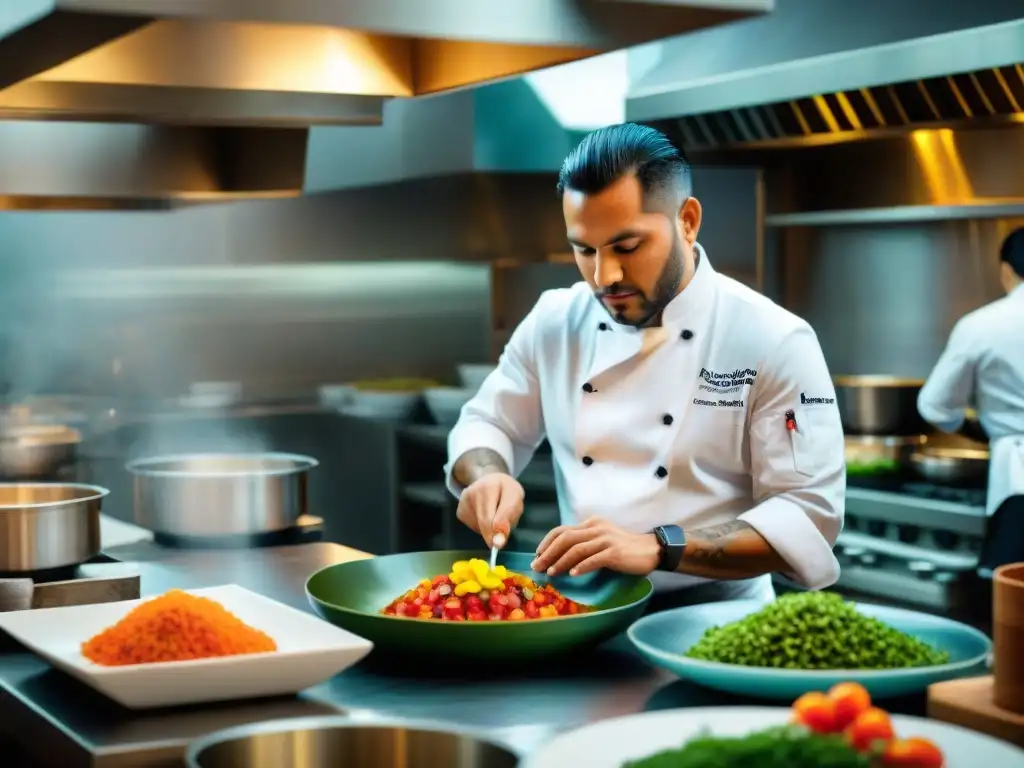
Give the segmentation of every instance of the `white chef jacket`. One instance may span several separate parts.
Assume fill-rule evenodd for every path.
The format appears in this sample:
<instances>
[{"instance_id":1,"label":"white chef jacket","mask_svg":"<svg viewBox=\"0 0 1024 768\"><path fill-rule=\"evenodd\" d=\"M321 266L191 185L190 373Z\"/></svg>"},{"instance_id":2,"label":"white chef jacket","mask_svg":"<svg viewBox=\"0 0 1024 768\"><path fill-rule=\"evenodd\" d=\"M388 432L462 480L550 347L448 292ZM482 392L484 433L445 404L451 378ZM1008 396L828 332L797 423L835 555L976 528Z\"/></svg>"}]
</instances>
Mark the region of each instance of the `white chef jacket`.
<instances>
[{"instance_id":1,"label":"white chef jacket","mask_svg":"<svg viewBox=\"0 0 1024 768\"><path fill-rule=\"evenodd\" d=\"M599 515L631 531L646 532L659 525L676 524L691 530L742 518L764 536L792 568L791 577L813 589L834 584L840 571L832 549L843 523L845 483L844 440L832 382L815 334L807 323L742 284L716 273L702 249L694 278L665 309L661 328L638 329L613 322L585 282L545 292L513 334L497 366L473 399L465 405L448 441L447 487L457 496L463 491L451 473L455 461L468 450L486 447L501 455L514 475L522 471L545 435L552 447L561 520L565 525ZM667 575L676 588L707 580L683 575ZM786 412L793 411L798 429L787 430Z\"/></svg>"},{"instance_id":2,"label":"white chef jacket","mask_svg":"<svg viewBox=\"0 0 1024 768\"><path fill-rule=\"evenodd\" d=\"M918 397L918 411L926 421L947 432L956 432L963 423L965 410L973 405L977 408L979 421L989 437L991 453L989 484L988 513L992 514L1008 496L1024 494L1024 285L1020 285L1005 297L964 316L955 326L945 348Z\"/></svg>"}]
</instances>

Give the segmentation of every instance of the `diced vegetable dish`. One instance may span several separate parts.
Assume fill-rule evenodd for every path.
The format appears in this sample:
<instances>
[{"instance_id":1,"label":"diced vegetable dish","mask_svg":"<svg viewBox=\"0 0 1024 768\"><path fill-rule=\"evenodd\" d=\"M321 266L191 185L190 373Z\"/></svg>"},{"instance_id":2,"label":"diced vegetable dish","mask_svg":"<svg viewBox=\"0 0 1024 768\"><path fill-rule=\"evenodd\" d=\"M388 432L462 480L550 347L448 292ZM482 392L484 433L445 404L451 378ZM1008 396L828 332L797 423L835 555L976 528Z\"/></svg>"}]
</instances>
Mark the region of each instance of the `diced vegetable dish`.
<instances>
[{"instance_id":1,"label":"diced vegetable dish","mask_svg":"<svg viewBox=\"0 0 1024 768\"><path fill-rule=\"evenodd\" d=\"M944 768L944 755L936 745L922 737L898 738L888 713L873 705L867 690L854 683L839 683L827 693L807 693L793 704L790 725L763 730L739 737L720 737L708 734L692 739L680 747L627 763L624 768Z\"/></svg>"},{"instance_id":2,"label":"diced vegetable dish","mask_svg":"<svg viewBox=\"0 0 1024 768\"><path fill-rule=\"evenodd\" d=\"M455 562L450 573L423 580L383 609L384 615L425 620L458 621L521 621L563 617L588 612L593 609L566 597L550 585L539 585L524 575L512 572L499 564L492 572L487 562L479 559Z\"/></svg>"}]
</instances>

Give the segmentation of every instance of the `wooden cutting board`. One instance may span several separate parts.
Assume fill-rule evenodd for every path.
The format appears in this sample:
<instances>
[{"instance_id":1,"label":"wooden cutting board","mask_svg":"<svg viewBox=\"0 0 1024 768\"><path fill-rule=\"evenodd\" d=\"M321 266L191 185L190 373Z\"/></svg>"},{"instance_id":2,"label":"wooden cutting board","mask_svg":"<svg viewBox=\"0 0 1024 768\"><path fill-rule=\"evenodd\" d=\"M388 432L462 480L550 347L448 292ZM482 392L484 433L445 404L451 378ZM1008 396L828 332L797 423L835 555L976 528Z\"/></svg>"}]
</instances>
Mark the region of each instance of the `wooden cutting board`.
<instances>
[{"instance_id":1,"label":"wooden cutting board","mask_svg":"<svg viewBox=\"0 0 1024 768\"><path fill-rule=\"evenodd\" d=\"M1018 714L996 707L993 701L993 676L986 676L948 681L931 685L928 690L928 717L957 725L1004 740L1024 748L1024 714Z\"/></svg>"}]
</instances>

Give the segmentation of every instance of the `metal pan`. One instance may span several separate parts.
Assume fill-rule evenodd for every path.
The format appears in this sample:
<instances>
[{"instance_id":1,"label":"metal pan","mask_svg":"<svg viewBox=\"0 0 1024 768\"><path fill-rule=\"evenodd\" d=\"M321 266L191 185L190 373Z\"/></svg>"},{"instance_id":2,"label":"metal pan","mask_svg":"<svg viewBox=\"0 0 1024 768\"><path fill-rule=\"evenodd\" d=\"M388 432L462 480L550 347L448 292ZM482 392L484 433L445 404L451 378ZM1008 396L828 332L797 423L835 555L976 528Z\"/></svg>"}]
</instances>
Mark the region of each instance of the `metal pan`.
<instances>
[{"instance_id":1,"label":"metal pan","mask_svg":"<svg viewBox=\"0 0 1024 768\"><path fill-rule=\"evenodd\" d=\"M190 745L185 759L189 768L355 768L370 766L386 766L390 768L513 768L520 764L519 757L508 748L474 731L438 723L410 721L357 720L341 717L319 717L272 721L237 727L208 735Z\"/></svg>"},{"instance_id":2,"label":"metal pan","mask_svg":"<svg viewBox=\"0 0 1024 768\"><path fill-rule=\"evenodd\" d=\"M101 546L99 517L103 499L110 493L103 487L79 484L44 483L0 483L0 572L9 574L36 572L78 565L97 555Z\"/></svg>"},{"instance_id":3,"label":"metal pan","mask_svg":"<svg viewBox=\"0 0 1024 768\"><path fill-rule=\"evenodd\" d=\"M82 435L77 430L61 425L13 425L0 429L0 476L10 479L30 479L46 477L75 460Z\"/></svg>"},{"instance_id":4,"label":"metal pan","mask_svg":"<svg viewBox=\"0 0 1024 768\"><path fill-rule=\"evenodd\" d=\"M374 654L381 652L407 659L429 658L434 666L449 657L455 665L522 662L542 657L569 653L577 649L595 645L622 632L642 614L653 590L650 579L603 571L577 578L557 577L549 581L567 597L597 608L594 612L546 620L502 622L463 622L421 621L382 615L381 610L397 597L407 592L421 580L449 572L453 562L487 556L479 551L438 551L397 554L329 566L312 575L306 585L306 592L315 611L326 620L374 642ZM541 583L548 577L530 571L533 554L502 552L498 562Z\"/></svg>"},{"instance_id":5,"label":"metal pan","mask_svg":"<svg viewBox=\"0 0 1024 768\"><path fill-rule=\"evenodd\" d=\"M237 454L189 454L146 458L130 462L126 468L134 477L134 517L137 524L156 533L170 536L211 538L262 534L291 528L306 511L308 472L319 464L315 459L299 455L280 453L241 453Z\"/></svg>"},{"instance_id":6,"label":"metal pan","mask_svg":"<svg viewBox=\"0 0 1024 768\"><path fill-rule=\"evenodd\" d=\"M925 434L932 430L917 412L917 397L925 382L914 379L905 379L889 376L837 376L834 380L837 402L844 430L847 434L904 436Z\"/></svg>"},{"instance_id":7,"label":"metal pan","mask_svg":"<svg viewBox=\"0 0 1024 768\"><path fill-rule=\"evenodd\" d=\"M960 448L927 447L910 455L910 464L914 471L929 482L948 485L980 485L986 483L989 463L989 452L984 450Z\"/></svg>"}]
</instances>

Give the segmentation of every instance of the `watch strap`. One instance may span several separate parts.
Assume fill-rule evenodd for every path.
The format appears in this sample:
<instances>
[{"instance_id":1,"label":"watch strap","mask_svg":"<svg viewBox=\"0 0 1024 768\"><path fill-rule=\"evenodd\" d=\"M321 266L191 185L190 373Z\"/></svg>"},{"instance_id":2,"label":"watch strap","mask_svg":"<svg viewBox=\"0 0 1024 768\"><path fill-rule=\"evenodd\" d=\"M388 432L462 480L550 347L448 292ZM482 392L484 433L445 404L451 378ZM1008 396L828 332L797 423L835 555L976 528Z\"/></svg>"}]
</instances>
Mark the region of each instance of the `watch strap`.
<instances>
[{"instance_id":1,"label":"watch strap","mask_svg":"<svg viewBox=\"0 0 1024 768\"><path fill-rule=\"evenodd\" d=\"M658 566L659 571L673 572L677 570L682 560L685 549L686 537L682 528L676 524L656 527L652 532L658 540L661 550Z\"/></svg>"}]
</instances>

